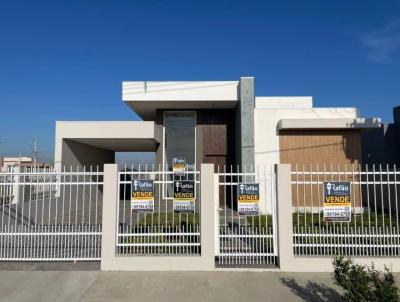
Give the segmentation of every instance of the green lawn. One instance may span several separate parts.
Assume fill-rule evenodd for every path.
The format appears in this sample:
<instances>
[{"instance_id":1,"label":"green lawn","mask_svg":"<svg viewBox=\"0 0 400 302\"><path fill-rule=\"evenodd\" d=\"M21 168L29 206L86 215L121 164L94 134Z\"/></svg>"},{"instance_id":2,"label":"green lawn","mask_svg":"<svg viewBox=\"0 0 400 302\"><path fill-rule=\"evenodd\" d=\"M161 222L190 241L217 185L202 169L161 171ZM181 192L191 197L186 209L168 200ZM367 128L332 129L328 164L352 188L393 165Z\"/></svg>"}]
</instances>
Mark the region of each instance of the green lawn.
<instances>
[{"instance_id":1,"label":"green lawn","mask_svg":"<svg viewBox=\"0 0 400 302\"><path fill-rule=\"evenodd\" d=\"M390 215L386 214L371 212L370 214L366 213L361 214L351 215L351 221L342 223L343 225L347 225L360 227L362 226L366 227L370 225L371 226L386 226L384 227L396 226L396 216L392 214L391 219L391 225L390 222ZM293 213L293 222L294 226L304 227L305 226L309 227L316 226L325 226L334 225L334 223L332 222L327 223L323 221L323 213L317 214L305 213ZM335 222L336 225L340 224L340 222Z\"/></svg>"},{"instance_id":2,"label":"green lawn","mask_svg":"<svg viewBox=\"0 0 400 302\"><path fill-rule=\"evenodd\" d=\"M347 223L346 221L341 224L346 225L359 227L363 226L366 227L370 226L387 227L396 227L396 215L392 214L390 222L390 215L386 214L371 212L370 214L366 213L361 214L351 215L351 221ZM300 227L313 227L334 225L334 223L332 222L327 223L323 221L323 213L317 214L305 213L293 213L293 225ZM259 226L257 225L272 227L272 215L263 215L261 216L247 216L246 219L248 224L250 225ZM336 222L335 225L340 224L340 222ZM399 219L400 222L400 216Z\"/></svg>"},{"instance_id":3,"label":"green lawn","mask_svg":"<svg viewBox=\"0 0 400 302\"><path fill-rule=\"evenodd\" d=\"M261 216L246 216L247 223L251 226L263 226L272 227L273 223L272 219L272 215L263 215Z\"/></svg>"},{"instance_id":4,"label":"green lawn","mask_svg":"<svg viewBox=\"0 0 400 302\"><path fill-rule=\"evenodd\" d=\"M191 226L200 225L200 217L199 213L189 214L167 213L147 213L140 216L139 225L142 226L150 226L154 225L171 226Z\"/></svg>"}]
</instances>

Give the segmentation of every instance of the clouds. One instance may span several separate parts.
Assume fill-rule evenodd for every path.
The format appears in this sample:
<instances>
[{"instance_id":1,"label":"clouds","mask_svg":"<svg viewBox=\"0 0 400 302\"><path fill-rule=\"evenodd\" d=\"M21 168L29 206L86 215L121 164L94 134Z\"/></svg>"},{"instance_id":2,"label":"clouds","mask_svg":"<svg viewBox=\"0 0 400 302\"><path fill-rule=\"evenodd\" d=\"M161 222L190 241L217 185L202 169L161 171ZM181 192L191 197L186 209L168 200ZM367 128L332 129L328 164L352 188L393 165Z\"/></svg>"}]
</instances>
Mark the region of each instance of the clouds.
<instances>
[{"instance_id":1,"label":"clouds","mask_svg":"<svg viewBox=\"0 0 400 302\"><path fill-rule=\"evenodd\" d=\"M392 61L400 59L400 19L396 19L386 25L383 29L365 34L360 38L362 45L368 49L368 59L374 62L385 62Z\"/></svg>"}]
</instances>

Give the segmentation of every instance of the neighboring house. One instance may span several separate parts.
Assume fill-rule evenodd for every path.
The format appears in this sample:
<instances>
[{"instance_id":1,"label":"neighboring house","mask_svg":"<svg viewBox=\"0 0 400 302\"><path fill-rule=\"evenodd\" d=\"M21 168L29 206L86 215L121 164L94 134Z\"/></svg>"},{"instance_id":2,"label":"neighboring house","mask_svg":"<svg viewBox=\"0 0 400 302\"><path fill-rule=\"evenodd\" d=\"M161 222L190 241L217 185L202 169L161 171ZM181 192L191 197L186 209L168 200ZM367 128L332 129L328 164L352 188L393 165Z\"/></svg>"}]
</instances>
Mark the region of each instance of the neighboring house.
<instances>
[{"instance_id":1,"label":"neighboring house","mask_svg":"<svg viewBox=\"0 0 400 302\"><path fill-rule=\"evenodd\" d=\"M20 167L26 169L32 169L33 167L40 168L48 167L49 165L46 164L42 162L36 162L36 165L33 158L31 157L23 156L19 156L17 157L0 157L0 170L4 171L8 171L16 167Z\"/></svg>"},{"instance_id":2,"label":"neighboring house","mask_svg":"<svg viewBox=\"0 0 400 302\"><path fill-rule=\"evenodd\" d=\"M189 166L199 168L200 163L214 163L222 170L225 165L245 166L249 169L255 166L270 168L275 163L287 163L302 165L358 164L363 162L362 132L371 129L381 129L381 122L379 118L360 118L357 108L313 108L312 97L263 97L255 96L254 77L243 77L238 81L221 81L141 82L127 81L122 84L122 99L143 121L56 122L55 164L59 166L76 166L80 167L115 162L115 152L126 152L144 151L155 152L155 164L170 168L174 157L184 158Z\"/></svg>"}]
</instances>

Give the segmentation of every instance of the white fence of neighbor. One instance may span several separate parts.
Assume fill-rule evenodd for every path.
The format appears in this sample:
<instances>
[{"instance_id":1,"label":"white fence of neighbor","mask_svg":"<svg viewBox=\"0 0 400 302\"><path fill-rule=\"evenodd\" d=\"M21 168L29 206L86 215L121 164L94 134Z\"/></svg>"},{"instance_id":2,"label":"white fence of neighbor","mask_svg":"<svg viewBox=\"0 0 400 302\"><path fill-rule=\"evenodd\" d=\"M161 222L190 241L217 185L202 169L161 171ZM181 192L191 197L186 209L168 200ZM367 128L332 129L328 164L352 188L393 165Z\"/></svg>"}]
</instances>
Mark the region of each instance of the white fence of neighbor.
<instances>
[{"instance_id":1,"label":"white fence of neighbor","mask_svg":"<svg viewBox=\"0 0 400 302\"><path fill-rule=\"evenodd\" d=\"M44 170L35 170L19 172L8 172L0 173L0 191L1 195L0 214L0 261L82 261L101 260L101 232L103 173L99 171L99 166L79 171L71 172L64 169L60 172L54 169ZM6 197L10 187L12 187L13 200Z\"/></svg>"},{"instance_id":2,"label":"white fence of neighbor","mask_svg":"<svg viewBox=\"0 0 400 302\"><path fill-rule=\"evenodd\" d=\"M296 166L292 168L293 226L293 236L294 254L299 255L322 255L331 256L335 255L354 256L400 256L399 204L400 200L400 172L396 166L383 165L362 166L358 165L336 166L315 166ZM323 183L332 182L350 182L351 192L351 203L350 222L325 222L323 215Z\"/></svg>"},{"instance_id":3,"label":"white fence of neighbor","mask_svg":"<svg viewBox=\"0 0 400 302\"><path fill-rule=\"evenodd\" d=\"M221 170L218 166L219 206L218 232L219 244L219 248L217 254L217 265L222 266L255 266L276 265L278 256L277 243L276 210L275 179L275 173L273 169L257 168L250 167L241 169L236 166L224 166ZM238 210L238 185L254 183L259 184L259 212L254 215L239 215Z\"/></svg>"},{"instance_id":4,"label":"white fence of neighbor","mask_svg":"<svg viewBox=\"0 0 400 302\"><path fill-rule=\"evenodd\" d=\"M41 198L43 193L45 196L43 197L54 197L57 191L56 183L57 183L54 179L50 180L51 176L52 178L56 177L49 172L55 172L53 168L49 167L44 168L28 167L21 167L10 167L10 166L4 169L0 173L8 173L8 175L2 178L2 185L0 188L0 203L4 202L7 203L14 203L18 201L20 197L20 188L18 184L19 179L14 173L24 172L27 173L37 173L32 177L31 181L37 183L37 185L29 189L31 190L30 194L25 194L26 202L30 198ZM46 179L40 179L42 178L48 178Z\"/></svg>"},{"instance_id":5,"label":"white fence of neighbor","mask_svg":"<svg viewBox=\"0 0 400 302\"><path fill-rule=\"evenodd\" d=\"M200 225L201 221L200 210L201 203L200 188L200 171L190 171L187 166L184 175L178 175L166 167L150 165L140 165L136 167L132 165L123 167L118 174L119 180L119 200L117 212L118 222L117 240L116 245L118 254L136 256L136 255L149 256L154 255L177 256L200 255L201 251L200 240ZM135 211L131 210L131 205L132 185L135 180L153 180L154 192L153 209ZM174 181L194 181L194 187L195 203L192 213L179 213L174 210Z\"/></svg>"}]
</instances>

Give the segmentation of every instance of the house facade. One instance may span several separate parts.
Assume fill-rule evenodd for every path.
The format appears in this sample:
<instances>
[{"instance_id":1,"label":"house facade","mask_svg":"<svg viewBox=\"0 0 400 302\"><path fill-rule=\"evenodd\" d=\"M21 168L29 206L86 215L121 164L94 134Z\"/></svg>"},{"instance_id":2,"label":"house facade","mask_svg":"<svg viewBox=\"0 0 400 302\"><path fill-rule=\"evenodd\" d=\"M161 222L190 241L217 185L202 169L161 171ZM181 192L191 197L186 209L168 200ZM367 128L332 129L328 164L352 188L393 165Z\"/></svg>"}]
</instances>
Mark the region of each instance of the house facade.
<instances>
[{"instance_id":1,"label":"house facade","mask_svg":"<svg viewBox=\"0 0 400 302\"><path fill-rule=\"evenodd\" d=\"M221 170L232 165L250 169L256 167L268 167L278 163L288 163L295 165L361 164L363 160L362 136L369 131L381 128L382 124L379 118L362 118L356 108L314 108L312 97L267 97L255 95L255 83L253 77L243 77L236 81L193 81L171 82L148 82L126 81L122 83L122 101L140 117L143 121L85 122L56 121L56 129L55 164L62 167L99 165L115 162L115 152L155 152L155 165L171 169L173 158L183 158L190 169L198 169L201 163L214 163L217 169Z\"/></svg>"}]
</instances>

